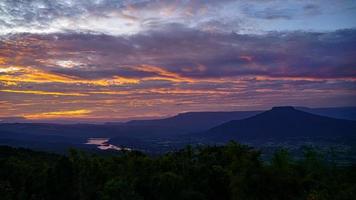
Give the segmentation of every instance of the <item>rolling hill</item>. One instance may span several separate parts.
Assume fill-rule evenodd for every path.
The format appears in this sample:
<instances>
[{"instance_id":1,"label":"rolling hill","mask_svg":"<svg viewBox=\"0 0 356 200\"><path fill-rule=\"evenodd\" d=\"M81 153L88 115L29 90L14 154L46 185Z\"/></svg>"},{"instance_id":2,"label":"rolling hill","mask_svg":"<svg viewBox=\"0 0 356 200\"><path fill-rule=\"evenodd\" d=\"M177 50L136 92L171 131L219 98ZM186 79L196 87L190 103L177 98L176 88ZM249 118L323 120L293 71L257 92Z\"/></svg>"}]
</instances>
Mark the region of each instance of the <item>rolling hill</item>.
<instances>
[{"instance_id":1,"label":"rolling hill","mask_svg":"<svg viewBox=\"0 0 356 200\"><path fill-rule=\"evenodd\" d=\"M255 115L263 111L234 111L232 112L193 112L181 113L175 116L167 118L162 119L146 120L135 120L125 123L125 125L134 126L162 126L166 127L184 129L188 131L200 131L209 129L213 127L232 120L237 120L247 118Z\"/></svg>"}]
</instances>

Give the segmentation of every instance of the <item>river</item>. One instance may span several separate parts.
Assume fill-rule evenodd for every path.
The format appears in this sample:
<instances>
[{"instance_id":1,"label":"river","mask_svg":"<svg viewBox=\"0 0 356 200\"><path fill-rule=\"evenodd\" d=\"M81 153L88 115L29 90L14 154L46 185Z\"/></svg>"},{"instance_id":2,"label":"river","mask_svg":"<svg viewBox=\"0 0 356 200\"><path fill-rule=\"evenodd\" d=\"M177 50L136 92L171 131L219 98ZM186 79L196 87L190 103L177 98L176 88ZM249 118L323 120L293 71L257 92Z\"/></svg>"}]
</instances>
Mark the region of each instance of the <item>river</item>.
<instances>
[{"instance_id":1,"label":"river","mask_svg":"<svg viewBox=\"0 0 356 200\"><path fill-rule=\"evenodd\" d=\"M110 138L88 138L86 143L84 144L95 145L96 145L98 149L104 150L108 150L110 149L119 151L123 150L127 150L129 151L132 149L128 148L125 148L121 147L111 144L108 143L108 142Z\"/></svg>"}]
</instances>

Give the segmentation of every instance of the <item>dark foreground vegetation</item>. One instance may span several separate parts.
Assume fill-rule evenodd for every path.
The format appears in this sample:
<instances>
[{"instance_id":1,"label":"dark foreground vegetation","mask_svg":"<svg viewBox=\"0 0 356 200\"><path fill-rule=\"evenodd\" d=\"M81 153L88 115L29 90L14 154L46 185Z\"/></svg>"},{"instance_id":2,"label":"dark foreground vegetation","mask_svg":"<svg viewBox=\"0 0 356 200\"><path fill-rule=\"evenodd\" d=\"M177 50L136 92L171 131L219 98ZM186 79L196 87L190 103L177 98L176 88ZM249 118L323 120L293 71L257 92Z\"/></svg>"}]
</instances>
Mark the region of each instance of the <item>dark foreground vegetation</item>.
<instances>
[{"instance_id":1,"label":"dark foreground vegetation","mask_svg":"<svg viewBox=\"0 0 356 200\"><path fill-rule=\"evenodd\" d=\"M270 162L261 161L259 152L251 148L231 142L225 146L198 147L194 148L188 147L182 150L157 157L151 157L138 152L124 152L119 155L91 155L71 149L67 156L7 147L0 147L0 199L67 199L102 199L106 200L117 199L178 200L190 200L259 199L287 200L300 199L307 199L311 200L326 199L336 200L341 199L356 199L356 166L338 166L330 160L326 161L323 156L311 149L305 149L303 159L293 160L286 150L278 150Z\"/></svg>"}]
</instances>

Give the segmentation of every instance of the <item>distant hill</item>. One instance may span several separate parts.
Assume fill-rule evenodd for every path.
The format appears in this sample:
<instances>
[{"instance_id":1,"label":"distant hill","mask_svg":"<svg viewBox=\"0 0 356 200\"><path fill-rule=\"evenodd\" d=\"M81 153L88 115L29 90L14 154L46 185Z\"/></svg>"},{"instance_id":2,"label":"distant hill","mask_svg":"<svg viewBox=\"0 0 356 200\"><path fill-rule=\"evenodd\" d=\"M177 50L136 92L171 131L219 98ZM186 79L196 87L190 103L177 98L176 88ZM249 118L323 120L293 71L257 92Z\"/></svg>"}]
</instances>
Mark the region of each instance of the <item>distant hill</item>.
<instances>
[{"instance_id":1,"label":"distant hill","mask_svg":"<svg viewBox=\"0 0 356 200\"><path fill-rule=\"evenodd\" d=\"M23 117L0 117L0 124L5 123L31 123L60 124L70 124L74 125L78 124L119 125L160 126L167 126L174 127L178 126L182 127L183 126L189 129L199 130L199 129L203 130L207 128L211 128L225 122L233 120L237 120L245 118L250 117L264 111L232 111L226 112L222 111L210 112L191 112L181 113L177 115L171 117L155 119L143 119L133 120L126 122L112 121L111 122L109 118L107 122L103 122L102 119L99 121L83 119L68 119L56 120L50 119L34 120L30 120ZM333 107L317 108L299 107L295 107L296 109L314 114L335 118L352 120L356 120L356 107Z\"/></svg>"},{"instance_id":2,"label":"distant hill","mask_svg":"<svg viewBox=\"0 0 356 200\"><path fill-rule=\"evenodd\" d=\"M316 108L300 107L296 107L296 109L314 114L331 117L334 118L351 120L355 120L356 122L356 107L336 107L320 108Z\"/></svg>"},{"instance_id":3,"label":"distant hill","mask_svg":"<svg viewBox=\"0 0 356 200\"><path fill-rule=\"evenodd\" d=\"M186 130L191 131L200 131L209 129L213 127L232 120L237 120L246 118L251 117L263 111L235 111L233 112L192 112L182 113L175 116L163 119L145 120L135 120L125 123L125 125L134 126L161 126L173 128L177 128Z\"/></svg>"},{"instance_id":4,"label":"distant hill","mask_svg":"<svg viewBox=\"0 0 356 200\"><path fill-rule=\"evenodd\" d=\"M297 110L292 107L275 107L270 110L249 118L240 120L235 120L222 124L207 131L197 134L198 136L208 138L215 141L239 140L252 139L266 139L271 138L278 139L290 137L331 137L356 135L356 122L348 120L336 119L317 115Z\"/></svg>"},{"instance_id":5,"label":"distant hill","mask_svg":"<svg viewBox=\"0 0 356 200\"><path fill-rule=\"evenodd\" d=\"M82 148L87 139L93 137L110 138L109 142L118 146L122 145L139 149L153 149L157 152L162 152L173 148L175 149L192 142L191 138L193 137L193 142L201 143L207 140L215 142L231 140L252 139L260 139L268 142L266 138L279 139L285 137L329 137L355 135L356 128L355 121L336 119L317 115L295 109L291 107L277 107L265 112L261 111L210 112L192 112L179 114L175 116L163 119L145 120L137 120L124 123L88 124L62 124L40 123L0 123L0 144L16 146L31 147L43 147L46 149L64 149L72 145ZM342 145L344 140L335 142ZM351 113L348 108L344 113ZM336 114L335 109L331 113ZM21 119L10 119L13 120L23 120ZM315 110L309 109L310 112ZM337 112L341 113L341 109Z\"/></svg>"}]
</instances>

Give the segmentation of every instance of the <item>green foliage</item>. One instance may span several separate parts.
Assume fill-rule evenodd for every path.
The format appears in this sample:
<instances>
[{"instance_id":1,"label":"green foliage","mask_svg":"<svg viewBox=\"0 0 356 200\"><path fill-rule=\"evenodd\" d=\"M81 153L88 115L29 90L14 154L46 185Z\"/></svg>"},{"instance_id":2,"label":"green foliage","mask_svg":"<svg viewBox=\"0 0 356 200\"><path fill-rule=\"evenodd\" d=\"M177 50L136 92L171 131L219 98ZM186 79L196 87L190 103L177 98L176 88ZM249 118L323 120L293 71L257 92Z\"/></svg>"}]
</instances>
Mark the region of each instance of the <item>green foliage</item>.
<instances>
[{"instance_id":1,"label":"green foliage","mask_svg":"<svg viewBox=\"0 0 356 200\"><path fill-rule=\"evenodd\" d=\"M142 199L134 190L132 186L129 182L122 179L121 179L115 178L117 179L112 179L106 182L100 196L101 196L101 199L106 200L137 200Z\"/></svg>"},{"instance_id":2,"label":"green foliage","mask_svg":"<svg viewBox=\"0 0 356 200\"><path fill-rule=\"evenodd\" d=\"M356 199L356 166L340 166L327 162L319 152L310 148L305 148L303 159L296 160L284 149L277 150L272 159L268 162L261 161L259 151L244 145L231 142L224 146L203 146L193 147L189 146L182 150L155 157L151 157L137 151L121 153L115 156L102 156L86 153L72 149L67 156L7 147L0 147L0 199L72 199L89 200L93 199L112 200L193 200L239 199L248 200L265 199L282 200L286 199L295 200L305 199L312 200L326 199L339 200Z\"/></svg>"}]
</instances>

